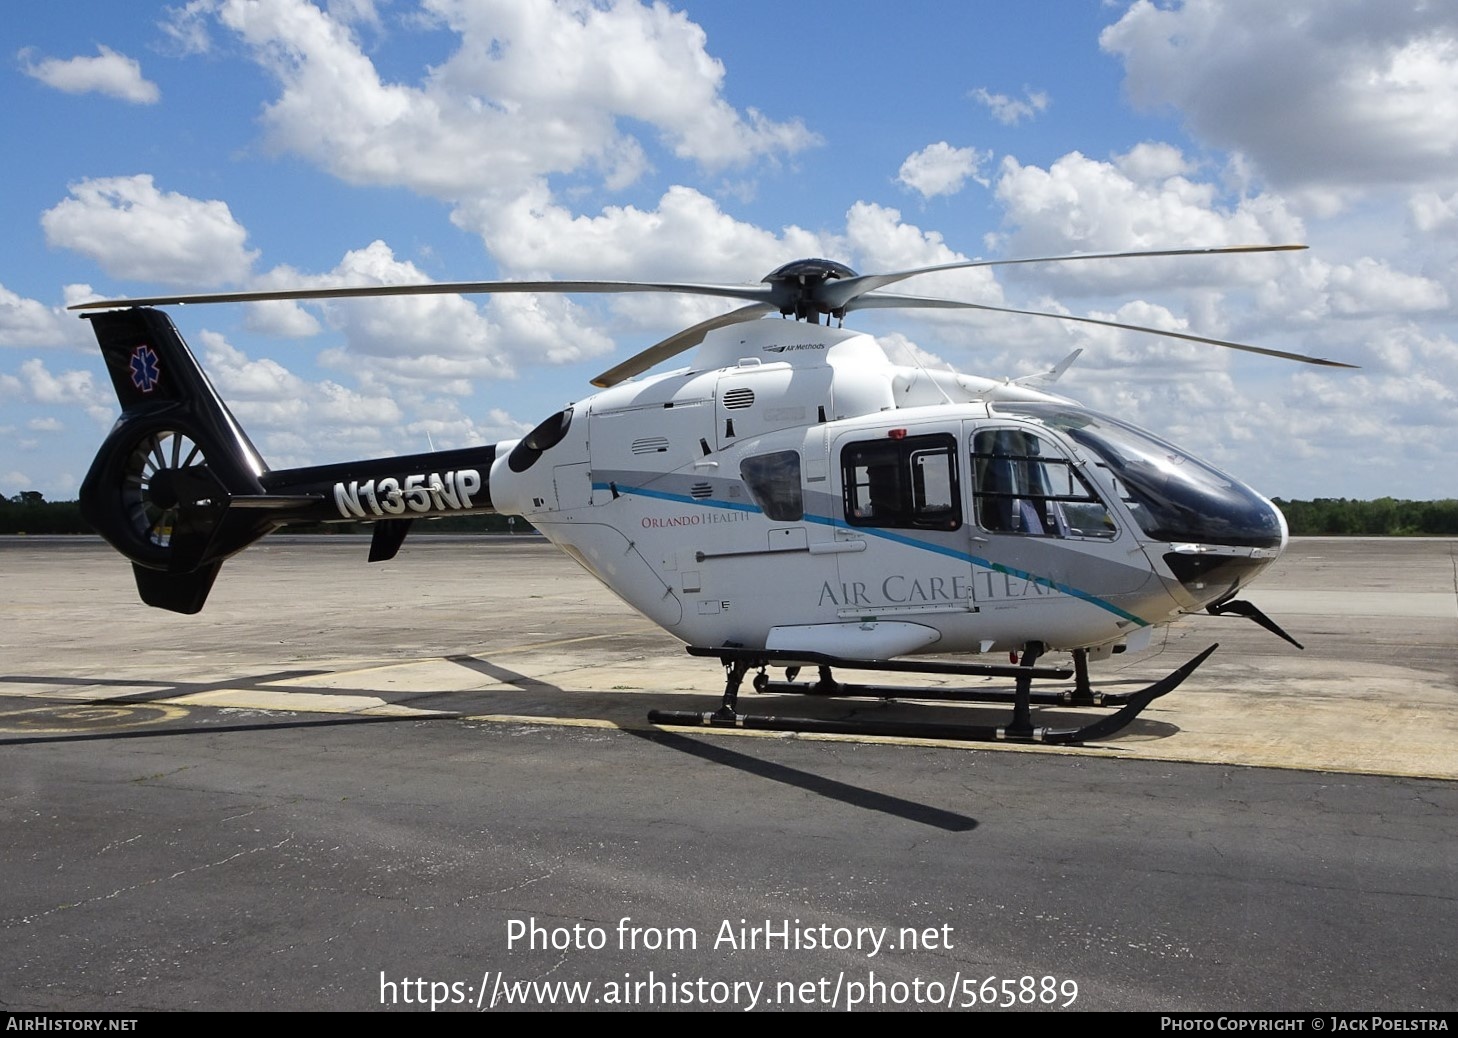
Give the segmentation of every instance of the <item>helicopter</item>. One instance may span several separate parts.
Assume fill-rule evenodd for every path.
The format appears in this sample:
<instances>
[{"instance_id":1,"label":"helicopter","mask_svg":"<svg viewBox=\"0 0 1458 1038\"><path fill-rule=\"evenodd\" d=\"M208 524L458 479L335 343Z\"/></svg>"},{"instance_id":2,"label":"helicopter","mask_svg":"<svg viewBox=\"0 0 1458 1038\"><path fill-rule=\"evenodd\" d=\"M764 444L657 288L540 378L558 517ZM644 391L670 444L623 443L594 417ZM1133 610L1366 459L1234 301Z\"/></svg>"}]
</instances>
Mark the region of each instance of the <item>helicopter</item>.
<instances>
[{"instance_id":1,"label":"helicopter","mask_svg":"<svg viewBox=\"0 0 1458 1038\"><path fill-rule=\"evenodd\" d=\"M1038 316L1132 330L1323 366L1354 367L1339 361L1100 319L884 291L914 276L982 266L1291 251L1305 245L1245 245L959 262L865 276L832 259L801 259L777 268L756 284L594 281L486 281L161 296L84 302L122 411L80 487L82 515L130 562L145 604L185 614L201 611L224 561L268 533L297 523L372 523L369 561L393 559L417 519L495 511L520 516L630 606L726 672L718 710L650 712L651 723L1079 744L1110 737L1192 673L1216 646L1139 692L1096 693L1088 663L1147 647L1155 630L1196 611L1248 617L1300 648L1299 643L1238 593L1280 556L1289 535L1280 510L1256 491L1153 434L1046 389L1079 354L1038 377L998 379L895 363L873 336L844 327L846 314L867 308L960 309ZM668 337L591 380L599 391L551 415L517 441L284 470L269 468L160 306L449 293L526 293L689 292L747 303ZM738 694L750 671L756 692L1011 703L1005 725L848 721L743 713ZM895 688L838 681L835 668L1011 679L1012 689ZM1079 729L1034 726L1034 703L1113 709ZM689 366L653 375L649 370L697 346ZM1052 651L1072 653L1073 669L1038 665ZM1033 683L1072 679L1073 690L1033 690ZM803 667L816 667L818 681L797 681Z\"/></svg>"}]
</instances>

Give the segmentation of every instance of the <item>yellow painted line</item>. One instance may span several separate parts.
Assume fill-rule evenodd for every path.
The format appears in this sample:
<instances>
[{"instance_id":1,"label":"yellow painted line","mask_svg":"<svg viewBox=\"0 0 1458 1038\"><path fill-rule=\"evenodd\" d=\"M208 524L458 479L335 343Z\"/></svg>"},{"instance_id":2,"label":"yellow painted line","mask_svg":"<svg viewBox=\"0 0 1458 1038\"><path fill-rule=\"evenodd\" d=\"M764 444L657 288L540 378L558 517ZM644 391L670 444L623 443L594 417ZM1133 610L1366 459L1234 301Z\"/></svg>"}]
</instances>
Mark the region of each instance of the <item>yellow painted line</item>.
<instances>
[{"instance_id":1,"label":"yellow painted line","mask_svg":"<svg viewBox=\"0 0 1458 1038\"><path fill-rule=\"evenodd\" d=\"M528 715L498 714L483 714L479 715L465 715L458 719L462 721L501 724L535 724L553 727L571 727L625 730L645 730L653 727L645 722L641 725L621 723L599 718L559 717Z\"/></svg>"},{"instance_id":2,"label":"yellow painted line","mask_svg":"<svg viewBox=\"0 0 1458 1038\"><path fill-rule=\"evenodd\" d=\"M772 731L729 727L653 724L646 721L625 723L602 719L510 714L466 715L459 720L485 723L646 731L659 730L687 735L704 735L915 747L921 748L1026 753L1240 767L1258 769L1430 779L1440 781L1455 781L1451 776L1402 769L1353 766L1336 767L1329 762L1301 763L1289 759L1260 761L1215 753L1197 757L1170 752L1150 752L1139 747L1098 744L1076 746L1000 741L944 740L917 737Z\"/></svg>"}]
</instances>

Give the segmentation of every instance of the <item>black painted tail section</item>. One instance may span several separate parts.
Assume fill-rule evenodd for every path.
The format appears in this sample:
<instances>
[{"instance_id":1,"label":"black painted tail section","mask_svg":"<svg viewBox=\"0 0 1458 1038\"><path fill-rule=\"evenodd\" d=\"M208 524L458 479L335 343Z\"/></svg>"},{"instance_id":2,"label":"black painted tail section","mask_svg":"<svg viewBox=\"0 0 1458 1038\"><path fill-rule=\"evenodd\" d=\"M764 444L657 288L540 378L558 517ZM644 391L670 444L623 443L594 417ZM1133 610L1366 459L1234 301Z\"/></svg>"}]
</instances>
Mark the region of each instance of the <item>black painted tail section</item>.
<instances>
[{"instance_id":1,"label":"black painted tail section","mask_svg":"<svg viewBox=\"0 0 1458 1038\"><path fill-rule=\"evenodd\" d=\"M147 604L189 614L201 610L222 561L276 526L272 509L234 507L242 501L268 499L261 478L269 469L213 387L168 317L155 309L139 308L90 315L122 412L81 486L81 512L96 530L133 563L140 595Z\"/></svg>"},{"instance_id":2,"label":"black painted tail section","mask_svg":"<svg viewBox=\"0 0 1458 1038\"><path fill-rule=\"evenodd\" d=\"M374 522L371 562L394 557L415 519L494 511L488 483L496 445L284 470L270 470L205 375L169 318L158 310L140 307L89 315L123 411L82 484L80 506L87 522L133 563L139 594L148 605L191 614L201 610L223 561L272 530L289 523Z\"/></svg>"}]
</instances>

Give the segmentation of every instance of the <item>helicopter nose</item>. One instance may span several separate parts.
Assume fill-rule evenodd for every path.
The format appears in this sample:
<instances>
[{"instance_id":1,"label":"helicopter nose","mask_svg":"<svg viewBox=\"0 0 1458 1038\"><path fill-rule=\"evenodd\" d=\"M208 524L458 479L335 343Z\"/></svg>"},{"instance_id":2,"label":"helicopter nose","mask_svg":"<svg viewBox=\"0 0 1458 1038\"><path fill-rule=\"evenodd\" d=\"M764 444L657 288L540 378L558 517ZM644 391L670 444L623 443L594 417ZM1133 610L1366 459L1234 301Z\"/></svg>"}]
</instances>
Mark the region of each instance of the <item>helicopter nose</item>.
<instances>
[{"instance_id":1,"label":"helicopter nose","mask_svg":"<svg viewBox=\"0 0 1458 1038\"><path fill-rule=\"evenodd\" d=\"M1280 555L1280 548L1234 549L1194 545L1177 545L1162 558L1197 608L1230 596L1248 585Z\"/></svg>"},{"instance_id":2,"label":"helicopter nose","mask_svg":"<svg viewBox=\"0 0 1458 1038\"><path fill-rule=\"evenodd\" d=\"M1248 518L1268 533L1264 544L1172 543L1162 558L1188 594L1200 608L1217 601L1229 598L1251 583L1282 555L1289 542L1289 528L1281 511L1273 502L1252 493L1248 506ZM1271 536L1279 530L1279 537Z\"/></svg>"}]
</instances>

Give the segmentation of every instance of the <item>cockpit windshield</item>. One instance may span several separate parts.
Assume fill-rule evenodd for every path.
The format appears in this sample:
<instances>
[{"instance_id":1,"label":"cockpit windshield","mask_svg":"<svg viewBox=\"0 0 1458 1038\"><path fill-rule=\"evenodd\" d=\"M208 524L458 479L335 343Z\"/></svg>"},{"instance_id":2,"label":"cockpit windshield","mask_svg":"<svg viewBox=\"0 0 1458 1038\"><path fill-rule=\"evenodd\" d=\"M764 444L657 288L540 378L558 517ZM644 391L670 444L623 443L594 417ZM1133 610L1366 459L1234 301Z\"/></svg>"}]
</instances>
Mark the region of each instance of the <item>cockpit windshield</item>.
<instances>
[{"instance_id":1,"label":"cockpit windshield","mask_svg":"<svg viewBox=\"0 0 1458 1038\"><path fill-rule=\"evenodd\" d=\"M1283 540L1283 521L1274 507L1248 487L1171 444L1120 420L1074 406L1051 403L995 403L995 412L1032 419L1066 435L1108 471L1120 495L1145 534L1158 540L1253 547L1279 547Z\"/></svg>"}]
</instances>

